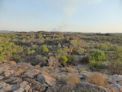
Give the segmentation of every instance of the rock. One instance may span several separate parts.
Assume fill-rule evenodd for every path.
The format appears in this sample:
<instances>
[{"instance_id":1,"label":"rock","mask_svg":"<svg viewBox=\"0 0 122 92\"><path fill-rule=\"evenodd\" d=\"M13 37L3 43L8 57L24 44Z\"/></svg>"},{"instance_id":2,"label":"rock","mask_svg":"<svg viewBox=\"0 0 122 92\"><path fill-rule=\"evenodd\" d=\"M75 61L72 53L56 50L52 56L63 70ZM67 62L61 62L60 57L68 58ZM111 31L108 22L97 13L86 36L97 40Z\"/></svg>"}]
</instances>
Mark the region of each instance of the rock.
<instances>
[{"instance_id":1,"label":"rock","mask_svg":"<svg viewBox=\"0 0 122 92\"><path fill-rule=\"evenodd\" d=\"M0 80L4 79L4 76L0 76Z\"/></svg>"},{"instance_id":2,"label":"rock","mask_svg":"<svg viewBox=\"0 0 122 92\"><path fill-rule=\"evenodd\" d=\"M44 78L46 83L51 86L55 84L56 83L56 79L51 76L47 73L43 73Z\"/></svg>"},{"instance_id":3,"label":"rock","mask_svg":"<svg viewBox=\"0 0 122 92\"><path fill-rule=\"evenodd\" d=\"M37 81L41 83L45 83L45 79L43 75L41 74L40 73L37 77Z\"/></svg>"},{"instance_id":4,"label":"rock","mask_svg":"<svg viewBox=\"0 0 122 92\"><path fill-rule=\"evenodd\" d=\"M0 92L5 92L10 91L12 86L4 82L0 82Z\"/></svg>"},{"instance_id":5,"label":"rock","mask_svg":"<svg viewBox=\"0 0 122 92\"><path fill-rule=\"evenodd\" d=\"M4 67L0 67L0 73L1 75L4 71Z\"/></svg>"},{"instance_id":6,"label":"rock","mask_svg":"<svg viewBox=\"0 0 122 92\"><path fill-rule=\"evenodd\" d=\"M85 72L83 72L79 75L82 75L87 78L93 74L93 72L83 71Z\"/></svg>"},{"instance_id":7,"label":"rock","mask_svg":"<svg viewBox=\"0 0 122 92\"><path fill-rule=\"evenodd\" d=\"M112 75L114 76L110 76L108 80L109 82L114 84L118 84L122 86L122 75Z\"/></svg>"},{"instance_id":8,"label":"rock","mask_svg":"<svg viewBox=\"0 0 122 92\"><path fill-rule=\"evenodd\" d=\"M28 70L24 73L23 77L35 78L33 77L37 75L40 73L40 70L36 69L30 69L32 70Z\"/></svg>"},{"instance_id":9,"label":"rock","mask_svg":"<svg viewBox=\"0 0 122 92\"><path fill-rule=\"evenodd\" d=\"M20 84L20 88L12 92L28 92L30 88L30 85L29 87L28 82L24 81Z\"/></svg>"},{"instance_id":10,"label":"rock","mask_svg":"<svg viewBox=\"0 0 122 92\"><path fill-rule=\"evenodd\" d=\"M20 85L19 84L16 84L12 85L11 91L12 90L13 91L19 89L20 87Z\"/></svg>"},{"instance_id":11,"label":"rock","mask_svg":"<svg viewBox=\"0 0 122 92\"><path fill-rule=\"evenodd\" d=\"M87 77L83 74L80 74L79 76L81 80L85 80L86 78Z\"/></svg>"},{"instance_id":12,"label":"rock","mask_svg":"<svg viewBox=\"0 0 122 92\"><path fill-rule=\"evenodd\" d=\"M27 72L28 70L28 72L32 70L33 69L35 68L31 65L26 63L18 63L16 66L15 70L17 71L14 73L14 76L19 76L23 75L23 73Z\"/></svg>"},{"instance_id":13,"label":"rock","mask_svg":"<svg viewBox=\"0 0 122 92\"><path fill-rule=\"evenodd\" d=\"M44 90L46 89L47 85L41 83L33 79L29 78L25 78L24 80L29 82L31 84L31 88L35 91L34 92L38 91L41 92L46 92Z\"/></svg>"},{"instance_id":14,"label":"rock","mask_svg":"<svg viewBox=\"0 0 122 92\"><path fill-rule=\"evenodd\" d=\"M7 71L7 68L4 72L4 76L7 77L13 76L12 75L16 72L12 69L8 69Z\"/></svg>"},{"instance_id":15,"label":"rock","mask_svg":"<svg viewBox=\"0 0 122 92\"><path fill-rule=\"evenodd\" d=\"M113 89L117 92L121 92L122 88L122 75L113 75L108 77L108 82Z\"/></svg>"},{"instance_id":16,"label":"rock","mask_svg":"<svg viewBox=\"0 0 122 92\"><path fill-rule=\"evenodd\" d=\"M81 65L84 64L90 63L89 62L88 56L82 55L72 55L73 62L74 61L76 61L72 63L76 65L81 64Z\"/></svg>"},{"instance_id":17,"label":"rock","mask_svg":"<svg viewBox=\"0 0 122 92\"><path fill-rule=\"evenodd\" d=\"M94 85L86 82L83 82L74 86L69 85L65 84L57 84L52 87L49 87L47 91L45 92L107 92L107 90L105 88Z\"/></svg>"},{"instance_id":18,"label":"rock","mask_svg":"<svg viewBox=\"0 0 122 92\"><path fill-rule=\"evenodd\" d=\"M22 81L22 79L18 77L11 77L3 81L7 82L5 83L14 84L21 83Z\"/></svg>"}]
</instances>

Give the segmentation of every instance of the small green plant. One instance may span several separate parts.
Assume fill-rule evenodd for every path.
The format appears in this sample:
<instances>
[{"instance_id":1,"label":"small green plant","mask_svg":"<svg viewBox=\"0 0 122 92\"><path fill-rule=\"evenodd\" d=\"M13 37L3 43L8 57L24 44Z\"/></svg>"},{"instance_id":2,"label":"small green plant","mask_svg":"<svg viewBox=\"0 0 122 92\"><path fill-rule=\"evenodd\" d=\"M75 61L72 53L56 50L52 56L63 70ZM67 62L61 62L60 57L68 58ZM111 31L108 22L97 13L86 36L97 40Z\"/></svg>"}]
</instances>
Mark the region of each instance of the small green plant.
<instances>
[{"instance_id":1,"label":"small green plant","mask_svg":"<svg viewBox=\"0 0 122 92\"><path fill-rule=\"evenodd\" d=\"M66 65L68 62L68 57L66 56L61 56L60 59L62 65Z\"/></svg>"},{"instance_id":2,"label":"small green plant","mask_svg":"<svg viewBox=\"0 0 122 92\"><path fill-rule=\"evenodd\" d=\"M41 46L41 51L44 53L48 53L49 51L48 46L47 48L47 44L46 46L45 44Z\"/></svg>"},{"instance_id":3,"label":"small green plant","mask_svg":"<svg viewBox=\"0 0 122 92\"><path fill-rule=\"evenodd\" d=\"M57 54L60 55L66 55L69 50L68 48L58 48L56 51Z\"/></svg>"},{"instance_id":4,"label":"small green plant","mask_svg":"<svg viewBox=\"0 0 122 92\"><path fill-rule=\"evenodd\" d=\"M30 55L34 54L35 52L35 50L31 48L28 48L27 50L27 54Z\"/></svg>"}]
</instances>

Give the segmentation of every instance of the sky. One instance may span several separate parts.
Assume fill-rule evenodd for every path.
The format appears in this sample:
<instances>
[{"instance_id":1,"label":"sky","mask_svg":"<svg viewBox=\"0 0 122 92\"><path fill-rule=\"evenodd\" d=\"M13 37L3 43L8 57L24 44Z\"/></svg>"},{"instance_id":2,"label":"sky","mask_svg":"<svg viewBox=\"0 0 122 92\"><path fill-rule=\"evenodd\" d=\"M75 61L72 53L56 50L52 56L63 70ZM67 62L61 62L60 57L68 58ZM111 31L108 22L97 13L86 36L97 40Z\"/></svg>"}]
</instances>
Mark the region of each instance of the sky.
<instances>
[{"instance_id":1,"label":"sky","mask_svg":"<svg viewBox=\"0 0 122 92\"><path fill-rule=\"evenodd\" d=\"M60 31L79 32L103 32L107 33L110 32L114 33L118 32L122 32L122 0L0 0L0 30L22 31L37 31L41 30L52 31Z\"/></svg>"}]
</instances>

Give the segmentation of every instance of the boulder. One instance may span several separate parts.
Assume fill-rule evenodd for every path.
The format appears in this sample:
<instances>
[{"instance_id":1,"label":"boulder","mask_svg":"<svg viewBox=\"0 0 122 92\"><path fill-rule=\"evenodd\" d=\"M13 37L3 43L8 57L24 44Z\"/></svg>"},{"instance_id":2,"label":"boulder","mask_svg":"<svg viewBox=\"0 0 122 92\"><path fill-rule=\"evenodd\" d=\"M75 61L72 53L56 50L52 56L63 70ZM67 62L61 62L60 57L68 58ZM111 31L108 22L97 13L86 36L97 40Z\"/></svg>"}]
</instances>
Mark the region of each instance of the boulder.
<instances>
[{"instance_id":1,"label":"boulder","mask_svg":"<svg viewBox=\"0 0 122 92\"><path fill-rule=\"evenodd\" d=\"M33 79L29 78L27 78L23 79L31 84L31 89L33 89L33 92L37 92L35 91L39 92L37 91L42 92L46 92L44 90L46 89L47 85L41 83Z\"/></svg>"},{"instance_id":2,"label":"boulder","mask_svg":"<svg viewBox=\"0 0 122 92\"><path fill-rule=\"evenodd\" d=\"M33 78L40 73L40 70L36 69L31 69L27 70L24 74L23 77L26 77Z\"/></svg>"},{"instance_id":3,"label":"boulder","mask_svg":"<svg viewBox=\"0 0 122 92\"><path fill-rule=\"evenodd\" d=\"M0 80L3 80L4 78L4 76L0 76Z\"/></svg>"},{"instance_id":4,"label":"boulder","mask_svg":"<svg viewBox=\"0 0 122 92\"><path fill-rule=\"evenodd\" d=\"M12 92L28 92L30 88L29 84L27 83L29 82L24 81L20 84L20 88Z\"/></svg>"},{"instance_id":5,"label":"boulder","mask_svg":"<svg viewBox=\"0 0 122 92\"><path fill-rule=\"evenodd\" d=\"M45 84L45 79L43 75L41 74L40 73L37 77L37 81L43 84L44 82Z\"/></svg>"},{"instance_id":6,"label":"boulder","mask_svg":"<svg viewBox=\"0 0 122 92\"><path fill-rule=\"evenodd\" d=\"M13 84L17 84L22 82L22 79L18 77L10 77L4 80L6 83Z\"/></svg>"},{"instance_id":7,"label":"boulder","mask_svg":"<svg viewBox=\"0 0 122 92\"><path fill-rule=\"evenodd\" d=\"M20 85L18 84L14 84L13 86L12 84L11 91L12 91L16 90L20 88Z\"/></svg>"},{"instance_id":8,"label":"boulder","mask_svg":"<svg viewBox=\"0 0 122 92\"><path fill-rule=\"evenodd\" d=\"M0 92L6 92L10 91L12 86L4 82L0 82Z\"/></svg>"},{"instance_id":9,"label":"boulder","mask_svg":"<svg viewBox=\"0 0 122 92\"><path fill-rule=\"evenodd\" d=\"M51 86L55 84L56 83L56 79L52 77L52 76L47 73L43 73L44 78L46 83Z\"/></svg>"}]
</instances>

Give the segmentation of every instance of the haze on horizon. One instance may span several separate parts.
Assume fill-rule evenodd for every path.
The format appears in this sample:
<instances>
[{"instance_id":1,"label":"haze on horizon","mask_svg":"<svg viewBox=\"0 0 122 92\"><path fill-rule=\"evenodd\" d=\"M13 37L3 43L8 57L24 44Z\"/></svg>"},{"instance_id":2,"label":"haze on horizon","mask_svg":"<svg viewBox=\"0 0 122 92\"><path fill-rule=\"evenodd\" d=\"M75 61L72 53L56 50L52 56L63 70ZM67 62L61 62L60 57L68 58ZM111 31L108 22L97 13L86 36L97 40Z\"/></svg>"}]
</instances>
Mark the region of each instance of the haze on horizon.
<instances>
[{"instance_id":1,"label":"haze on horizon","mask_svg":"<svg viewBox=\"0 0 122 92\"><path fill-rule=\"evenodd\" d=\"M120 0L0 0L0 30L5 30L24 31L35 31L39 30L56 31L60 31L79 32L107 32L113 33L118 32L122 32L122 1Z\"/></svg>"}]
</instances>

